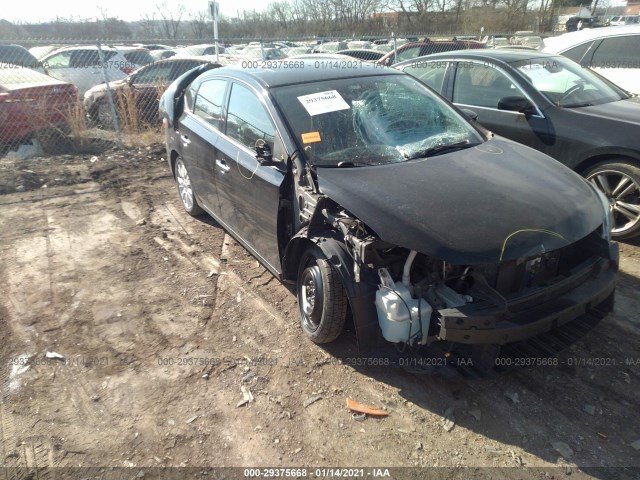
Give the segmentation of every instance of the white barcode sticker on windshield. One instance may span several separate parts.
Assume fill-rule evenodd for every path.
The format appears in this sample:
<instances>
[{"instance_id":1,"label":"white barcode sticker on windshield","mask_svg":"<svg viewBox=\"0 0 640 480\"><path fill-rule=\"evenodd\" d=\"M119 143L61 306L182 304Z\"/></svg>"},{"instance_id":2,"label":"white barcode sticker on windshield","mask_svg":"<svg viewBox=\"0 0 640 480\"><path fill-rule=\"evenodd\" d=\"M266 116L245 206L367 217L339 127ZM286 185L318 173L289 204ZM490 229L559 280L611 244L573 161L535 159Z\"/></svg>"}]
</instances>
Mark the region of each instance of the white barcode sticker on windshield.
<instances>
[{"instance_id":1,"label":"white barcode sticker on windshield","mask_svg":"<svg viewBox=\"0 0 640 480\"><path fill-rule=\"evenodd\" d=\"M303 96L297 97L311 117L312 116L351 108L336 90L332 90Z\"/></svg>"}]
</instances>

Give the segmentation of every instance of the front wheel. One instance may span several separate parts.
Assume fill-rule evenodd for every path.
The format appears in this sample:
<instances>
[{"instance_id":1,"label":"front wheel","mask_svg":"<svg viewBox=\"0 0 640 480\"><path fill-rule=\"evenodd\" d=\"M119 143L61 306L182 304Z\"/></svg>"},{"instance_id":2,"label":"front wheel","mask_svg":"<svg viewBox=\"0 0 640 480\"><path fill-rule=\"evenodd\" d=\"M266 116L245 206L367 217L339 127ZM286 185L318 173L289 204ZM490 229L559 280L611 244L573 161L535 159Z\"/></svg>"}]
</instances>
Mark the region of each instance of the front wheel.
<instances>
[{"instance_id":1,"label":"front wheel","mask_svg":"<svg viewBox=\"0 0 640 480\"><path fill-rule=\"evenodd\" d=\"M628 163L616 161L607 161L598 164L586 171L584 176L608 197L613 215L612 234L613 239L622 240L631 238L640 234L640 168Z\"/></svg>"},{"instance_id":2,"label":"front wheel","mask_svg":"<svg viewBox=\"0 0 640 480\"><path fill-rule=\"evenodd\" d=\"M346 293L337 273L333 267L317 248L311 248L303 254L298 273L297 296L301 325L304 332L314 343L320 344L332 342L340 335L346 319L347 301Z\"/></svg>"},{"instance_id":3,"label":"front wheel","mask_svg":"<svg viewBox=\"0 0 640 480\"><path fill-rule=\"evenodd\" d=\"M204 213L203 209L198 205L188 172L182 158L178 158L175 163L174 174L179 194L184 208L187 213L192 216L197 216Z\"/></svg>"}]
</instances>

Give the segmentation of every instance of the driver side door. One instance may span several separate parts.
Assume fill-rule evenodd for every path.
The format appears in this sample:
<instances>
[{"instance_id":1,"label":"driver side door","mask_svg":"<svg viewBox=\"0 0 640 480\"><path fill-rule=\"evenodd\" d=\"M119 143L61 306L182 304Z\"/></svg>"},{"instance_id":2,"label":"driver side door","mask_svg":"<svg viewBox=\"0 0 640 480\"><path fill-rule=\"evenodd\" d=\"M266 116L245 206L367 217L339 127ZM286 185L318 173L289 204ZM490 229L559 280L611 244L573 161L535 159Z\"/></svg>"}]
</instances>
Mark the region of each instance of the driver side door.
<instances>
[{"instance_id":1,"label":"driver side door","mask_svg":"<svg viewBox=\"0 0 640 480\"><path fill-rule=\"evenodd\" d=\"M473 111L478 115L477 121L494 133L536 149L545 152L556 142L550 131L548 119L543 115L537 106L533 115L527 116L523 113L503 110L498 109L498 102L505 97L512 96L525 97L535 104L517 83L500 67L488 62L479 62L466 60L457 62L451 96L452 101L456 106Z\"/></svg>"},{"instance_id":2,"label":"driver side door","mask_svg":"<svg viewBox=\"0 0 640 480\"><path fill-rule=\"evenodd\" d=\"M280 255L278 245L278 221L280 201L280 187L284 179L284 170L287 156L273 119L266 105L259 97L257 92L247 85L236 82L232 82L226 112L225 135L221 135L216 145L215 171L216 181L216 191L221 221L257 256L275 272L280 272ZM261 142L268 143L273 153L273 158L282 162L282 168L262 166L256 158L255 145Z\"/></svg>"}]
</instances>

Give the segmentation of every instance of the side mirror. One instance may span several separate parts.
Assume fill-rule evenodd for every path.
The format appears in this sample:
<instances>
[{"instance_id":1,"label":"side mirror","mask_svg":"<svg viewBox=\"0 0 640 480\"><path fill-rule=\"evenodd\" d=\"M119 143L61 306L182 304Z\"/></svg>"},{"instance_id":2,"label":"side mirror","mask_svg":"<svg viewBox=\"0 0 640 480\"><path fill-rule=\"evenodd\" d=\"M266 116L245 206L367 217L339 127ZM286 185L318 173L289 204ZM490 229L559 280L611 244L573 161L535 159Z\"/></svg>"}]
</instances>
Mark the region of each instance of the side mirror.
<instances>
[{"instance_id":1,"label":"side mirror","mask_svg":"<svg viewBox=\"0 0 640 480\"><path fill-rule=\"evenodd\" d=\"M535 111L534 105L527 99L523 97L519 96L508 96L500 99L498 103L498 110L511 111L522 113L527 117L533 115Z\"/></svg>"},{"instance_id":2,"label":"side mirror","mask_svg":"<svg viewBox=\"0 0 640 480\"><path fill-rule=\"evenodd\" d=\"M477 121L478 117L478 114L474 111L467 109L461 109L461 110L465 115L467 118L473 122Z\"/></svg>"},{"instance_id":3,"label":"side mirror","mask_svg":"<svg viewBox=\"0 0 640 480\"><path fill-rule=\"evenodd\" d=\"M276 166L279 164L276 162L274 162L272 153L270 145L266 143L262 143L261 145L255 145L256 157L257 161L263 166Z\"/></svg>"}]
</instances>

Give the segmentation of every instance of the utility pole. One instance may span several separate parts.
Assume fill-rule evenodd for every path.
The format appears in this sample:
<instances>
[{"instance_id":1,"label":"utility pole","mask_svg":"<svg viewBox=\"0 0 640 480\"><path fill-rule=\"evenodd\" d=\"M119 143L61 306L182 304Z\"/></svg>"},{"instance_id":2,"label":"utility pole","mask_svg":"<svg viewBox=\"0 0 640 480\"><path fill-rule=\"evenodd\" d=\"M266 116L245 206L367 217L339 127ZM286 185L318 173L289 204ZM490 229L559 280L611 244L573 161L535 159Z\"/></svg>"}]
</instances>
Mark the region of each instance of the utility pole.
<instances>
[{"instance_id":1,"label":"utility pole","mask_svg":"<svg viewBox=\"0 0 640 480\"><path fill-rule=\"evenodd\" d=\"M217 0L209 0L208 4L209 6L209 13L212 18L213 22L214 38L216 58L216 62L220 61L219 60L219 50L218 29L219 9L219 5Z\"/></svg>"}]
</instances>

